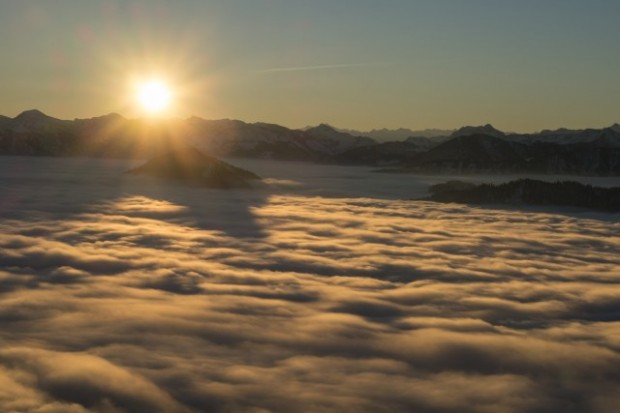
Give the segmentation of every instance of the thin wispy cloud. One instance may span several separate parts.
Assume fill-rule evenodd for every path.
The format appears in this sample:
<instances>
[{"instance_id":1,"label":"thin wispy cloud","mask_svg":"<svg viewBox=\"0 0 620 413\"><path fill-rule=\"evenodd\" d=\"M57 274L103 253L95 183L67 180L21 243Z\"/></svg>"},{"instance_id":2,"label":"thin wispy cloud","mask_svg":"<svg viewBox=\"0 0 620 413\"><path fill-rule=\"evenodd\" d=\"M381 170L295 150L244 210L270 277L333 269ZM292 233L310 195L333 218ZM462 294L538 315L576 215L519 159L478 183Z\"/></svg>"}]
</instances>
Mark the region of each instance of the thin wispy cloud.
<instances>
[{"instance_id":1,"label":"thin wispy cloud","mask_svg":"<svg viewBox=\"0 0 620 413\"><path fill-rule=\"evenodd\" d=\"M257 73L272 73L287 72L310 71L330 70L341 69L354 68L373 67L377 67L388 66L394 64L391 62L367 62L363 63L352 63L330 64L321 65L299 66L282 67L272 68L261 70Z\"/></svg>"}]
</instances>

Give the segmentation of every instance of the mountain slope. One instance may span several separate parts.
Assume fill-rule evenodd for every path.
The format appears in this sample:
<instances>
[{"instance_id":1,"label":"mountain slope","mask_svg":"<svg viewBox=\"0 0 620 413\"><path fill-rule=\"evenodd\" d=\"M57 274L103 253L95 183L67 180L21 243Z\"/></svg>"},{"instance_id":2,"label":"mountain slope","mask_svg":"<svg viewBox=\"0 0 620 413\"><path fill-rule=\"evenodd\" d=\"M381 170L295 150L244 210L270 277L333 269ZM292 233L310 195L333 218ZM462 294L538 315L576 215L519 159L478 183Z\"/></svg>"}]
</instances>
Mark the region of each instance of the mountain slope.
<instances>
[{"instance_id":1,"label":"mountain slope","mask_svg":"<svg viewBox=\"0 0 620 413\"><path fill-rule=\"evenodd\" d=\"M595 142L566 145L539 143L527 145L485 135L470 135L457 137L441 144L434 148L413 158L407 163L397 169L401 171L432 173L532 173L555 174L607 175L620 175L620 148L611 147L607 140L602 139Z\"/></svg>"},{"instance_id":2,"label":"mountain slope","mask_svg":"<svg viewBox=\"0 0 620 413\"><path fill-rule=\"evenodd\" d=\"M316 127L304 130L309 137L307 144L315 149L330 155L334 155L342 153L346 151L358 148L371 146L376 144L376 141L368 137L354 136L348 133L341 132L326 124L322 124Z\"/></svg>"},{"instance_id":3,"label":"mountain slope","mask_svg":"<svg viewBox=\"0 0 620 413\"><path fill-rule=\"evenodd\" d=\"M21 133L36 132L43 132L41 131L49 132L61 127L69 124L69 121L66 121L51 117L36 109L32 109L23 112L11 120L10 125L11 129L15 132Z\"/></svg>"},{"instance_id":4,"label":"mountain slope","mask_svg":"<svg viewBox=\"0 0 620 413\"><path fill-rule=\"evenodd\" d=\"M72 130L72 122L58 119L48 116L37 110L29 110L23 112L14 118L3 117L0 121L0 154L27 155L67 155L78 140Z\"/></svg>"},{"instance_id":5,"label":"mountain slope","mask_svg":"<svg viewBox=\"0 0 620 413\"><path fill-rule=\"evenodd\" d=\"M378 142L401 141L411 137L434 138L447 137L454 133L454 130L435 129L413 130L405 128L391 129L382 128L384 129L373 129L369 131L361 131L349 129L338 129L339 131L348 133L354 136L362 136L371 138Z\"/></svg>"},{"instance_id":6,"label":"mountain slope","mask_svg":"<svg viewBox=\"0 0 620 413\"><path fill-rule=\"evenodd\" d=\"M458 136L435 147L415 158L412 167L428 170L465 172L470 171L500 171L521 170L524 166L523 147L495 137L479 134L466 136Z\"/></svg>"},{"instance_id":7,"label":"mountain slope","mask_svg":"<svg viewBox=\"0 0 620 413\"><path fill-rule=\"evenodd\" d=\"M616 124L609 128L574 131L560 130L528 135L505 134L490 125L460 128L451 139L410 137L404 141L378 143L370 138L350 135L325 124L305 130L295 130L269 123L248 123L237 120L207 120L199 118L156 120L127 119L116 113L90 119L62 120L48 116L37 110L29 110L13 118L0 117L0 154L23 155L110 157L129 158L149 158L170 151L183 145L191 145L210 155L221 157L240 157L366 165L393 165L395 170L430 173L547 173L602 175L620 175L620 127Z\"/></svg>"},{"instance_id":8,"label":"mountain slope","mask_svg":"<svg viewBox=\"0 0 620 413\"><path fill-rule=\"evenodd\" d=\"M35 110L25 112L14 118L0 118L0 154L39 155L79 155L109 157L149 157L167 150L175 143L191 144L208 153L218 156L234 156L288 160L318 161L353 148L374 145L374 141L368 138L354 136L323 127L309 131L292 130L279 125L264 123L248 123L237 120L206 120L194 117L186 120L149 120L127 119L116 113L94 118L66 121L53 118Z\"/></svg>"},{"instance_id":9,"label":"mountain slope","mask_svg":"<svg viewBox=\"0 0 620 413\"><path fill-rule=\"evenodd\" d=\"M473 135L483 135L501 138L506 137L505 133L495 128L491 124L487 124L483 126L465 126L459 129L453 133L450 137L457 137Z\"/></svg>"},{"instance_id":10,"label":"mountain slope","mask_svg":"<svg viewBox=\"0 0 620 413\"><path fill-rule=\"evenodd\" d=\"M256 175L249 171L234 166L210 156L205 155L193 147L179 147L153 158L143 165L127 172L134 175L145 175L168 180L176 180L192 184L222 189L250 187L250 181L261 179Z\"/></svg>"},{"instance_id":11,"label":"mountain slope","mask_svg":"<svg viewBox=\"0 0 620 413\"><path fill-rule=\"evenodd\" d=\"M406 163L423 150L417 144L407 141L403 142L385 142L369 146L358 147L331 157L327 161L331 163L350 165L363 165L382 166Z\"/></svg>"},{"instance_id":12,"label":"mountain slope","mask_svg":"<svg viewBox=\"0 0 620 413\"><path fill-rule=\"evenodd\" d=\"M546 205L580 207L590 208L616 212L620 211L620 187L610 188L599 188L571 181L556 182L552 183L529 179L522 179L498 185L482 184L478 185L457 181L452 181L442 184L433 185L430 189L432 195L427 199L439 202L451 202L481 204L539 205Z\"/></svg>"}]
</instances>

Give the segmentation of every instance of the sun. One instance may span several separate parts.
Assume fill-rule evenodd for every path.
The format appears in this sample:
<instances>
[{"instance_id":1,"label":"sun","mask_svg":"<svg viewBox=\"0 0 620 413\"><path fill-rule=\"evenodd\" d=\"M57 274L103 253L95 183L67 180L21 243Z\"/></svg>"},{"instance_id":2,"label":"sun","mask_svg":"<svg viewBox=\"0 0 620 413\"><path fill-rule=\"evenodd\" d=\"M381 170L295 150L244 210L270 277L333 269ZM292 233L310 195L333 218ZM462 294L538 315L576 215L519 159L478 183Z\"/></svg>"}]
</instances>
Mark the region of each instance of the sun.
<instances>
[{"instance_id":1,"label":"sun","mask_svg":"<svg viewBox=\"0 0 620 413\"><path fill-rule=\"evenodd\" d=\"M169 106L172 99L172 93L170 87L163 81L159 79L150 79L137 83L136 88L136 100L140 107L146 112L153 115L163 113Z\"/></svg>"}]
</instances>

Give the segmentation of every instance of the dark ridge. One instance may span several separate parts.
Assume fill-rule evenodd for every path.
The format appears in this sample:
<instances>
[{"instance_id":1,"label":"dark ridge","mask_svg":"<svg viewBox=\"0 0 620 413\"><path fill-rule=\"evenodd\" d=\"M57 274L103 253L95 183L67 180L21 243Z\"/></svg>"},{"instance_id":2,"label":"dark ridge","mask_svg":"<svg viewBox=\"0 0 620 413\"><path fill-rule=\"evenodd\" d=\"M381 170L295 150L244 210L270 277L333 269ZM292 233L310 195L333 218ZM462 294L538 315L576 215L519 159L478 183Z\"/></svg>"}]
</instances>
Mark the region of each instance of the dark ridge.
<instances>
[{"instance_id":1,"label":"dark ridge","mask_svg":"<svg viewBox=\"0 0 620 413\"><path fill-rule=\"evenodd\" d=\"M50 116L44 113L37 109L30 109L23 112L16 116L13 120L17 122L30 122L43 121L62 122L61 120Z\"/></svg>"},{"instance_id":2,"label":"dark ridge","mask_svg":"<svg viewBox=\"0 0 620 413\"><path fill-rule=\"evenodd\" d=\"M483 126L465 126L452 133L451 137L467 136L471 135L482 134L489 136L498 137L504 137L505 133L495 128L491 124L487 124Z\"/></svg>"},{"instance_id":3,"label":"dark ridge","mask_svg":"<svg viewBox=\"0 0 620 413\"><path fill-rule=\"evenodd\" d=\"M620 175L620 147L615 146L620 140L620 134L612 131L601 131L598 138L592 141L573 144L560 144L537 142L530 144L525 144L485 135L472 135L453 138L399 165L393 172L456 174L481 173L489 174L500 173L523 173L615 176Z\"/></svg>"},{"instance_id":4,"label":"dark ridge","mask_svg":"<svg viewBox=\"0 0 620 413\"><path fill-rule=\"evenodd\" d=\"M250 181L261 179L257 175L249 171L236 167L211 156L206 155L192 147L184 147L175 149L153 158L143 165L127 172L136 175L147 175L162 179L182 181L188 183L207 187L225 189L250 187Z\"/></svg>"},{"instance_id":5,"label":"dark ridge","mask_svg":"<svg viewBox=\"0 0 620 413\"><path fill-rule=\"evenodd\" d=\"M24 110L13 119L17 119L27 117L47 117L47 115L37 109L31 109L27 110Z\"/></svg>"},{"instance_id":6,"label":"dark ridge","mask_svg":"<svg viewBox=\"0 0 620 413\"><path fill-rule=\"evenodd\" d=\"M400 172L434 174L551 174L605 176L620 176L620 127L616 124L604 129L589 129L574 131L561 130L529 135L505 134L489 125L462 128L454 134L466 135L440 139L410 138L404 140L379 143L367 137L353 135L326 124L303 130L295 130L274 124L262 123L248 123L238 120L206 120L199 118L150 120L125 118L115 113L89 119L59 120L34 109L23 112L14 118L0 117L0 155L57 156L84 156L91 157L147 159L177 145L190 145L217 157L238 157L386 167L386 172Z\"/></svg>"},{"instance_id":7,"label":"dark ridge","mask_svg":"<svg viewBox=\"0 0 620 413\"><path fill-rule=\"evenodd\" d=\"M400 165L409 161L417 155L424 151L420 146L411 141L406 141L402 142L384 142L374 145L358 147L336 155L326 160L326 163L349 165L370 165L375 166Z\"/></svg>"},{"instance_id":8,"label":"dark ridge","mask_svg":"<svg viewBox=\"0 0 620 413\"><path fill-rule=\"evenodd\" d=\"M434 185L430 187L431 196L427 199L432 201L448 203L449 202L479 204L495 204L553 206L564 206L594 209L612 212L620 212L620 187L607 188L595 187L573 181L546 182L532 179L521 179L497 185L487 184L477 185L460 181L450 181L445 183Z\"/></svg>"}]
</instances>

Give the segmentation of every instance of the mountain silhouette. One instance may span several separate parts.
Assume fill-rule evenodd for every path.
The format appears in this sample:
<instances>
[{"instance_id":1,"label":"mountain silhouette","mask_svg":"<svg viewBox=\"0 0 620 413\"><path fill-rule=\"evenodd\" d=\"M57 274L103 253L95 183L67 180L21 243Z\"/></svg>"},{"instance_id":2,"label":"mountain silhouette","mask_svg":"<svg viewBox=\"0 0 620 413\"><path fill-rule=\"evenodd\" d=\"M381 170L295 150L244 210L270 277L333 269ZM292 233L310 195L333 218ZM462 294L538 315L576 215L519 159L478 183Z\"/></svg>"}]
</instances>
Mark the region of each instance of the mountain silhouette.
<instances>
[{"instance_id":1,"label":"mountain silhouette","mask_svg":"<svg viewBox=\"0 0 620 413\"><path fill-rule=\"evenodd\" d=\"M483 184L477 185L460 181L451 181L441 184L434 185L430 187L431 196L427 199L439 202L450 202L480 204L538 205L545 205L579 207L612 211L620 211L620 187L610 188L601 188L572 181L547 182L530 179L521 179L497 185Z\"/></svg>"},{"instance_id":2,"label":"mountain silhouette","mask_svg":"<svg viewBox=\"0 0 620 413\"><path fill-rule=\"evenodd\" d=\"M560 129L532 134L507 134L489 125L459 128L451 137L443 138L410 137L402 141L379 143L367 137L352 135L326 124L304 130L292 129L269 123L248 123L238 120L206 120L201 118L149 120L141 119L128 119L118 114L110 114L89 119L62 120L51 117L37 110L27 110L14 118L0 117L0 155L76 156L148 159L184 145L190 145L213 157L237 157L379 166L393 166L395 171L430 173L535 173L601 175L620 175L620 128L617 123L607 128L575 130Z\"/></svg>"},{"instance_id":3,"label":"mountain silhouette","mask_svg":"<svg viewBox=\"0 0 620 413\"><path fill-rule=\"evenodd\" d=\"M234 166L210 156L203 154L193 147L181 147L155 157L139 167L133 169L127 172L136 175L147 175L168 180L177 180L192 184L213 188L225 189L250 187L250 181L261 179L257 175L249 171Z\"/></svg>"},{"instance_id":4,"label":"mountain silhouette","mask_svg":"<svg viewBox=\"0 0 620 413\"><path fill-rule=\"evenodd\" d=\"M491 124L487 124L483 126L466 126L459 129L451 134L450 137L457 137L473 135L483 135L495 137L504 137L505 133L495 128Z\"/></svg>"}]
</instances>

